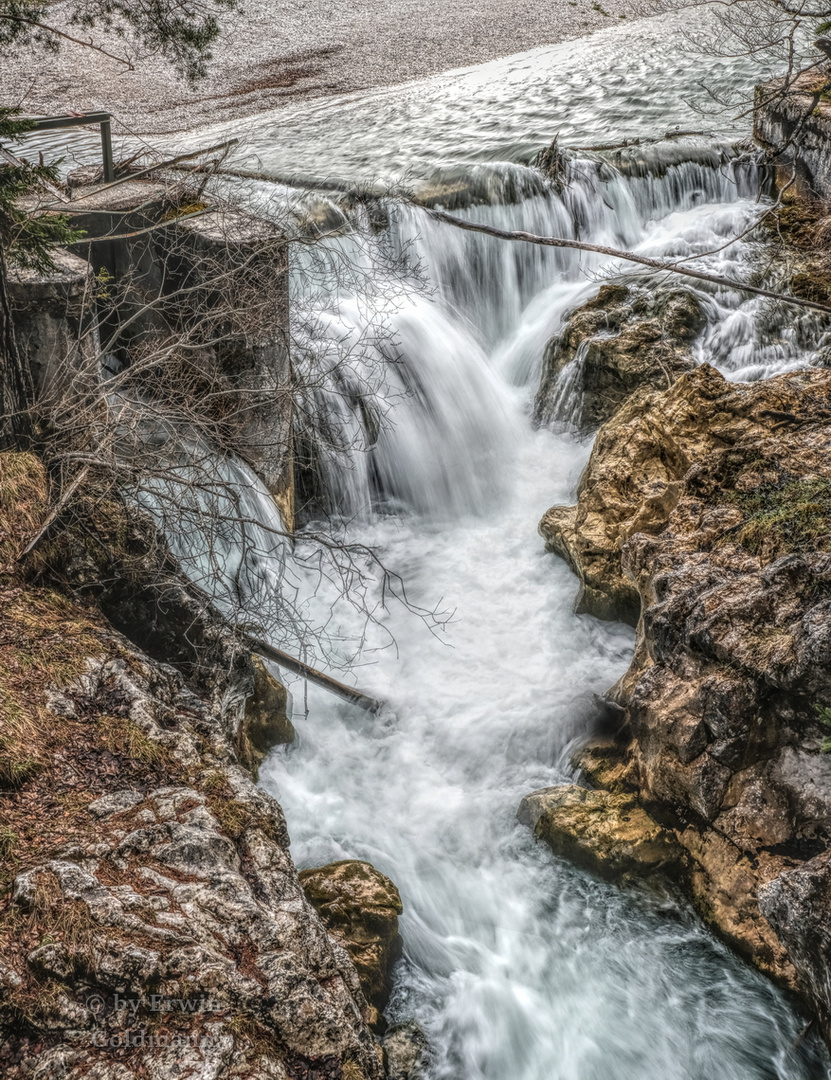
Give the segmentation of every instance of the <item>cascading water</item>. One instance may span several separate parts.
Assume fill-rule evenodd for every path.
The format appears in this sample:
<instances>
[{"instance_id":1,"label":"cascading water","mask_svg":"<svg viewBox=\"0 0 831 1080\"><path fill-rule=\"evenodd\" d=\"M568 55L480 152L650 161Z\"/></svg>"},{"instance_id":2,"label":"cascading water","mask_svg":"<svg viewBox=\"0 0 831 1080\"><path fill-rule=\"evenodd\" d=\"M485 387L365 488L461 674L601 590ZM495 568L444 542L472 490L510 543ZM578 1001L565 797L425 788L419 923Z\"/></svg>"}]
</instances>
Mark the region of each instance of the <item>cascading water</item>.
<instances>
[{"instance_id":1,"label":"cascading water","mask_svg":"<svg viewBox=\"0 0 831 1080\"><path fill-rule=\"evenodd\" d=\"M326 622L330 641L366 635L359 681L390 703L382 717L359 716L309 688L299 746L272 754L260 776L285 808L299 864L316 865L346 857L366 858L398 883L404 902L403 933L406 945L391 1014L418 1019L430 1035L435 1080L798 1080L830 1075L823 1050L799 1037L801 1022L774 988L721 947L677 898L604 885L539 849L514 817L519 799L530 790L572 777L567 751L588 725L592 694L604 691L627 667L633 644L630 630L571 612L576 583L564 564L544 554L534 526L548 505L570 501L590 447L563 433L533 429L529 417L543 346L566 314L614 271L599 257L536 249L454 231L412 207L388 205L389 229L382 242L417 255L422 279L384 308L396 355L374 387L382 401L380 427L365 424L365 410L329 386L340 422L359 437L325 464L332 507L351 519L343 535L377 547L386 564L404 575L411 599L429 608L437 601L456 612L441 635L403 609L389 609L370 627L324 583L302 601L309 624ZM562 197L521 166L493 166L494 201L464 211L482 221L626 246L653 255L686 258L715 251L697 262L727 276L745 274L760 245L751 238L717 251L758 214L756 172L751 163L733 158L710 165L679 161L656 174L627 176L595 159L576 160ZM732 377L753 377L810 360L799 334L786 335L763 305L722 289L701 291L710 321L698 351ZM373 345L367 304L347 295L327 299L331 331ZM500 202L500 177L514 198Z\"/></svg>"},{"instance_id":2,"label":"cascading water","mask_svg":"<svg viewBox=\"0 0 831 1080\"><path fill-rule=\"evenodd\" d=\"M411 603L454 613L442 631L402 607L374 608L375 622L339 598L339 582L293 566L294 609L327 637L333 667L364 641L355 680L390 704L379 717L357 714L312 688L295 693L299 744L273 753L261 769L261 781L283 804L300 866L364 857L397 882L403 898L405 951L391 1008L392 1017L416 1017L434 1048L430 1080L812 1080L830 1076L827 1056L780 993L717 942L674 895L608 887L550 855L515 820L516 806L527 791L573 777L568 751L588 728L592 694L603 692L627 668L634 638L629 629L572 613L576 582L563 563L543 552L535 525L550 505L571 500L590 447L565 431L535 430L529 418L543 349L567 312L624 269L594 255L534 248L455 231L414 206L388 201L382 231L353 212L353 232L323 244L335 264L344 257L360 274L305 296L306 328L295 362L314 369L311 394L333 433L319 460L332 521L344 539L374 546L389 567L404 576ZM748 275L761 243L751 236L724 247L758 216L758 177L753 164L717 142L699 142L620 157L576 156L561 195L521 164L480 164L462 170L476 196L464 213L491 224L627 247L651 256L689 259L726 277ZM820 337L811 317L784 320L761 301L715 287L699 289L709 319L697 352L731 378L754 378L809 362ZM252 611L263 608L263 574L237 575ZM404 253L421 269L410 278L400 270ZM627 116L646 98L630 92ZM265 521L273 511L263 497L258 511ZM292 630L283 626L279 644L292 644ZM349 118L362 106L346 103L341 114ZM318 110L316 139L327 123Z\"/></svg>"}]
</instances>

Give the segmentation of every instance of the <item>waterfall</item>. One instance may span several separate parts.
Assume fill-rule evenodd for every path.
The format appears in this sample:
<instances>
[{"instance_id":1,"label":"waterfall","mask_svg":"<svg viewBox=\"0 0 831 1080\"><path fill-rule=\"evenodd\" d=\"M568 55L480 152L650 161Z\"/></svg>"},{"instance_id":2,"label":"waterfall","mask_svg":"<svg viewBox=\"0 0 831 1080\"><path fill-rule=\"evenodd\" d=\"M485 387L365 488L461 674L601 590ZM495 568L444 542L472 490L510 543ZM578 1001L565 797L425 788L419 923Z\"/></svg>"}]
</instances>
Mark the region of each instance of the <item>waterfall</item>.
<instances>
[{"instance_id":1,"label":"waterfall","mask_svg":"<svg viewBox=\"0 0 831 1080\"><path fill-rule=\"evenodd\" d=\"M599 255L506 243L443 226L418 205L389 198L371 221L365 206L337 205L348 227L295 260L294 359L305 385L308 426L328 529L348 543L368 544L406 584L410 607L382 602L387 581L370 560L361 566L363 604L344 601L341 577L314 564L314 539L301 533L293 553L275 544L277 573L269 573L269 535L260 536L256 575L232 575L252 612L268 608L268 590L289 587L299 622L274 624L275 645L327 644L326 664L389 703L381 716L358 715L312 687L294 694L299 743L273 752L260 770L261 782L284 806L298 864L307 867L342 858L367 858L397 883L403 896L405 956L398 970L390 1016L420 1021L434 1050L429 1080L815 1080L830 1075L827 1055L779 991L716 942L689 907L669 890L619 889L599 882L538 847L514 817L520 798L530 790L574 778L568 751L587 729L593 700L626 670L634 643L631 629L573 613L574 577L562 562L544 552L535 526L549 505L571 501L591 447L564 430L534 429L530 412L545 346L571 311L611 278L648 279ZM686 158L678 143L623 153L574 152L562 192L517 161L469 165L434 174L419 196L485 223L630 248L653 257L696 258L695 265L740 280L757 267L765 243L753 233L726 247L729 238L748 229L758 214L758 174L753 161L719 140L695 140ZM695 284L709 321L695 352L733 378L752 378L810 362L819 339L815 321L785 319L770 305L726 289ZM271 512L262 491L248 487L264 521ZM412 615L413 607L447 613L433 621ZM229 546L229 567L244 565ZM575 396L565 377L563 404Z\"/></svg>"},{"instance_id":2,"label":"waterfall","mask_svg":"<svg viewBox=\"0 0 831 1080\"><path fill-rule=\"evenodd\" d=\"M633 633L572 612L575 582L565 565L542 551L535 524L550 504L570 501L590 447L563 430L533 429L530 412L543 350L568 313L613 276L634 273L599 256L506 243L442 226L418 207L389 201L381 234L354 214L352 235L325 242L363 267L358 279L303 296L306 324L296 362L318 364L317 401L344 438L321 455L331 526L344 537L373 545L387 565L404 576L411 602L452 612L443 631L394 604L368 612L342 603L336 581L316 579L301 602L309 625L326 626L332 666L356 656L349 642L363 644L354 678L390 704L381 717L358 716L309 687L296 748L274 751L261 770L261 782L283 803L301 866L350 857L369 859L400 886L406 955L398 970L391 1015L418 1018L435 1049L430 1080L763 1080L807 1080L829 1075L827 1058L814 1040L796 1041L801 1022L774 987L726 952L677 896L603 885L540 849L513 818L518 800L529 790L573 778L568 749L586 728L593 693L601 693L627 668ZM467 205L455 212L500 226L628 246L653 256L689 257L725 276L747 275L764 246L755 236L724 249L725 240L755 220L758 176L752 162L714 145L710 159L678 160L630 169L594 153L572 158L569 184L559 193L522 164L476 166ZM760 377L771 369L810 362L810 327L789 335L770 307L735 292L696 286L709 320L696 352L732 377ZM564 404L575 391L563 382Z\"/></svg>"},{"instance_id":3,"label":"waterfall","mask_svg":"<svg viewBox=\"0 0 831 1080\"><path fill-rule=\"evenodd\" d=\"M327 511L345 518L403 511L435 516L475 511L499 495L511 459L547 341L560 329L564 316L610 278L650 280L656 276L591 253L516 244L457 230L431 218L422 208L387 200L383 208L388 228L380 239L364 215L353 215L354 236L324 242L340 259L346 254L361 270L341 286L304 297L313 316L310 330L297 334L296 362L314 384L313 409L341 439L328 439L318 454ZM448 197L469 203L456 213L500 228L576 238L598 245L630 248L652 258L695 259L695 266L740 280L764 248L761 239L752 235L725 249L726 240L749 227L758 215L759 171L752 157L738 155L729 143L698 141L690 150L693 160L683 161L677 142L639 149L636 163L617 152L617 166L599 154L571 157L563 191L545 182L536 170L506 163L472 168L468 188L447 182ZM679 282L699 295L709 322L695 355L719 366L728 377L755 378L807 362L819 341L819 320L809 315L798 320L799 332L770 312L770 304L702 283ZM562 375L563 420L570 423L578 409L576 364ZM308 282L308 262L301 256L295 267L296 281ZM429 188L439 200L444 187L435 176Z\"/></svg>"},{"instance_id":4,"label":"waterfall","mask_svg":"<svg viewBox=\"0 0 831 1080\"><path fill-rule=\"evenodd\" d=\"M583 409L582 394L589 341L581 341L575 354L573 361L566 366L557 381L550 405L552 424L561 425L564 430L578 430Z\"/></svg>"}]
</instances>

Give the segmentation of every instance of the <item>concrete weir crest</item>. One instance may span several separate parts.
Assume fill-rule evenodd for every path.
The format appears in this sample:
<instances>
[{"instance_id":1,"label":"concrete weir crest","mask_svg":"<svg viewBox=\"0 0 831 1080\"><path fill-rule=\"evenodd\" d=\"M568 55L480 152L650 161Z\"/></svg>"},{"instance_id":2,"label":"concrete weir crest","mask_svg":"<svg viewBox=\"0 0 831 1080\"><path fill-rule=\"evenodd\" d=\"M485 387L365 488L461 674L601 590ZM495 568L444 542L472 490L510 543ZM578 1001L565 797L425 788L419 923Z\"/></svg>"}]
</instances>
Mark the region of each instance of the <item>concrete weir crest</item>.
<instances>
[{"instance_id":1,"label":"concrete weir crest","mask_svg":"<svg viewBox=\"0 0 831 1080\"><path fill-rule=\"evenodd\" d=\"M177 389L159 387L162 397L188 386L216 401L221 415L214 428L223 435L221 449L239 454L272 493L288 530L294 527L294 498L292 424L292 373L289 343L288 244L271 223L207 203L200 195L197 205L171 197L170 186L149 178L101 185L81 171L70 177L70 201L59 208L85 237L70 250L58 252L53 271L14 270L10 283L17 341L31 368L41 402L60 407L60 396L71 383L105 378L100 361L121 370L154 353L182 346L183 368ZM147 393L154 394L152 375L146 382Z\"/></svg>"}]
</instances>

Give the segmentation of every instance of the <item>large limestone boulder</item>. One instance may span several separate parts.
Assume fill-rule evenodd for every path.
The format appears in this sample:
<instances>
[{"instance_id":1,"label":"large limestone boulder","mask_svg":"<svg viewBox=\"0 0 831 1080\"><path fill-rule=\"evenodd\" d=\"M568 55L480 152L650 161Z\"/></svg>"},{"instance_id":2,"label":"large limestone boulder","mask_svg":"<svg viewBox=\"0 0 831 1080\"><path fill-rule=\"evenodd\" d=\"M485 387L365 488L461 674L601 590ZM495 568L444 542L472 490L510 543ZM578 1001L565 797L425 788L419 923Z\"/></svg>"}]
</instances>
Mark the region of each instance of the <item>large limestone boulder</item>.
<instances>
[{"instance_id":1,"label":"large limestone boulder","mask_svg":"<svg viewBox=\"0 0 831 1080\"><path fill-rule=\"evenodd\" d=\"M820 370L799 371L750 385L728 383L715 369L705 364L681 376L668 391L642 389L634 393L598 434L590 460L581 478L576 506L554 506L543 516L539 529L548 549L566 559L581 581L576 608L602 618L637 623L641 605L639 590L621 563L622 548L636 533L652 537L662 532L683 491L685 474L713 451L724 451L746 439L768 438L802 410L807 400L814 400L814 411L827 411L828 373ZM716 536L738 521L734 506L724 503L705 527Z\"/></svg>"},{"instance_id":2,"label":"large limestone boulder","mask_svg":"<svg viewBox=\"0 0 831 1080\"><path fill-rule=\"evenodd\" d=\"M0 1074L13 1080L49 1075L71 1080L148 1076L168 1080L186 1076L285 1078L309 1074L309 1061L325 1060L332 1074L356 1080L382 1080L384 1073L376 1045L361 1016L365 1004L353 963L328 933L303 892L289 853L289 839L282 810L237 764L228 733L236 726L218 715L219 706L195 694L172 667L152 662L91 611L53 593L28 593L29 606L6 609L13 639L34 647L31 655L55 665L33 694L37 728L62 770L56 777L50 760L5 796L4 817L30 855L23 864L7 845L0 853L7 884L0 934ZM17 692L14 674L0 671L0 693ZM55 784L59 781L71 810L56 814ZM121 1069L112 1048L128 1046L130 1070ZM156 1043L122 1041L143 1030L160 1036ZM224 707L236 714L239 706L226 697Z\"/></svg>"},{"instance_id":3,"label":"large limestone boulder","mask_svg":"<svg viewBox=\"0 0 831 1080\"><path fill-rule=\"evenodd\" d=\"M606 878L621 881L633 876L639 878L660 872L678 875L683 867L683 852L672 833L655 822L631 794L613 794L606 791L585 789L576 785L564 784L540 790L525 797L518 810L518 821L533 827L536 838L545 842L556 854Z\"/></svg>"},{"instance_id":4,"label":"large limestone boulder","mask_svg":"<svg viewBox=\"0 0 831 1080\"><path fill-rule=\"evenodd\" d=\"M595 297L571 313L561 333L549 341L544 354L541 382L535 402L535 415L538 422L569 421L582 431L592 431L611 418L634 391L642 387L666 389L682 374L695 368L690 346L707 322L700 302L691 290L676 287L605 284Z\"/></svg>"},{"instance_id":5,"label":"large limestone boulder","mask_svg":"<svg viewBox=\"0 0 831 1080\"><path fill-rule=\"evenodd\" d=\"M299 876L305 894L316 909L331 936L347 950L357 970L363 992L371 1007L366 1021L377 1030L383 1030L385 1026L381 1013L389 999L393 966L401 955L402 944L398 929L398 919L403 909L399 893L393 882L367 862L356 860L341 860L320 868L301 871Z\"/></svg>"}]
</instances>

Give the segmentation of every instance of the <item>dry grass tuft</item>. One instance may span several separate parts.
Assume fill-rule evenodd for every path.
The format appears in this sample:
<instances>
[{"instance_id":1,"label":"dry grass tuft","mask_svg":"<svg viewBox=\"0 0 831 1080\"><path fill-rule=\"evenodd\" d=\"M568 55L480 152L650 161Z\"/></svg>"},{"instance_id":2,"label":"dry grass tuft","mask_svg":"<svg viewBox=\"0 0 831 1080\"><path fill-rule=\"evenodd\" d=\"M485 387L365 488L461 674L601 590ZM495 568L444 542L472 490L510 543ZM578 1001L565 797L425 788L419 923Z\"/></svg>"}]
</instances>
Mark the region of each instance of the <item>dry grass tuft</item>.
<instances>
[{"instance_id":1,"label":"dry grass tuft","mask_svg":"<svg viewBox=\"0 0 831 1080\"><path fill-rule=\"evenodd\" d=\"M46 691L50 687L73 683L85 669L86 658L102 653L101 641L80 608L58 594L45 590L9 588L0 594L4 616L0 631L0 788L19 788L32 778L46 762L65 722L47 709Z\"/></svg>"},{"instance_id":2,"label":"dry grass tuft","mask_svg":"<svg viewBox=\"0 0 831 1080\"><path fill-rule=\"evenodd\" d=\"M235 798L232 791L224 782L221 788L217 786L206 789L203 781L202 788L206 795L206 805L227 835L235 841L239 841L247 830L252 829L258 830L275 842L280 842L279 828L273 819L256 808L241 802Z\"/></svg>"},{"instance_id":3,"label":"dry grass tuft","mask_svg":"<svg viewBox=\"0 0 831 1080\"><path fill-rule=\"evenodd\" d=\"M30 453L5 452L0 454L0 572L11 565L18 555L41 526L47 515L49 496L47 475L42 463Z\"/></svg>"},{"instance_id":4,"label":"dry grass tuft","mask_svg":"<svg viewBox=\"0 0 831 1080\"><path fill-rule=\"evenodd\" d=\"M41 944L52 944L58 942L64 945L70 956L88 956L92 951L96 935L100 933L86 905L79 901L66 898L61 891L58 881L51 872L45 871L39 874L32 903L28 913L28 929L36 935Z\"/></svg>"},{"instance_id":5,"label":"dry grass tuft","mask_svg":"<svg viewBox=\"0 0 831 1080\"><path fill-rule=\"evenodd\" d=\"M151 768L157 768L167 765L172 767L169 754L165 747L150 738L131 720L120 717L102 717L99 721L101 742L112 752L132 759Z\"/></svg>"}]
</instances>

